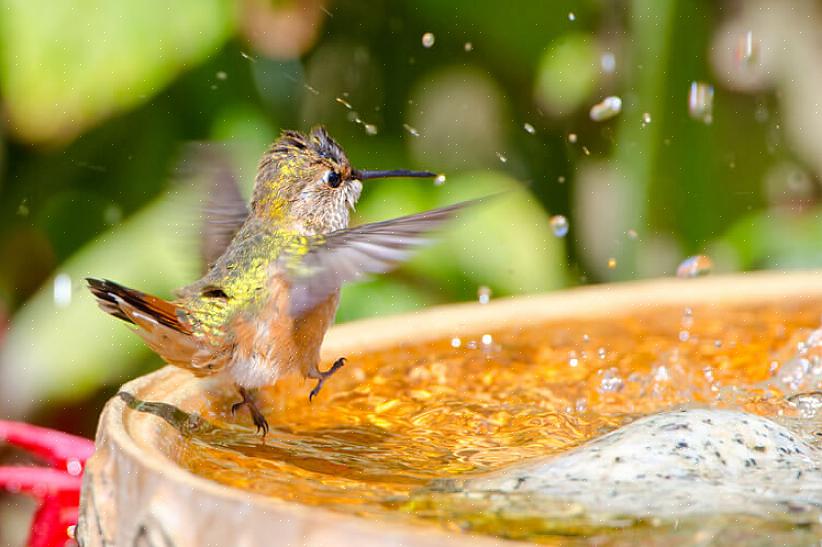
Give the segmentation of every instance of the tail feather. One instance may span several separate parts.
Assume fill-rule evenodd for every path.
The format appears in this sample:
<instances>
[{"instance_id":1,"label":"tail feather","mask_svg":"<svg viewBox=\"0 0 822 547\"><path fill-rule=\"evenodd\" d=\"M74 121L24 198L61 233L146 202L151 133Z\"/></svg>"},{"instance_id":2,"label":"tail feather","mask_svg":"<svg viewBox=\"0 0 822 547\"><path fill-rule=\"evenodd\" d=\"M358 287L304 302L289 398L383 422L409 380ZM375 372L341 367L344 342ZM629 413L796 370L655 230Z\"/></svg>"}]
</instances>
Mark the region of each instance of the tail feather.
<instances>
[{"instance_id":1,"label":"tail feather","mask_svg":"<svg viewBox=\"0 0 822 547\"><path fill-rule=\"evenodd\" d=\"M132 289L123 286L111 281L103 279L87 278L89 289L97 299L98 306L107 313L129 323L136 324L135 313L139 313L164 326L185 334L191 334L190 327L182 321L179 315L177 306L172 303L157 297Z\"/></svg>"}]
</instances>

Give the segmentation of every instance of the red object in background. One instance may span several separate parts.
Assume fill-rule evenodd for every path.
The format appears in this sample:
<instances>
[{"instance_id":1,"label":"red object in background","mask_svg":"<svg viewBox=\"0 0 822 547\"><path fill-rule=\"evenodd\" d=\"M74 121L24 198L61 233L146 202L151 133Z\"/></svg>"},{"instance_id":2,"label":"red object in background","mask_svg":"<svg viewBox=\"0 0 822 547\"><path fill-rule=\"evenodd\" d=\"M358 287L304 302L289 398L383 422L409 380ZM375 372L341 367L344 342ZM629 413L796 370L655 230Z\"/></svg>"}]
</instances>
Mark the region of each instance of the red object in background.
<instances>
[{"instance_id":1,"label":"red object in background","mask_svg":"<svg viewBox=\"0 0 822 547\"><path fill-rule=\"evenodd\" d=\"M48 429L21 423L0 420L0 441L23 449L45 460L51 467L0 466L0 487L10 492L25 494L35 497L40 503L32 523L28 543L28 547L64 547L69 539L68 528L76 525L83 472L86 460L94 453L94 443L87 439Z\"/></svg>"}]
</instances>

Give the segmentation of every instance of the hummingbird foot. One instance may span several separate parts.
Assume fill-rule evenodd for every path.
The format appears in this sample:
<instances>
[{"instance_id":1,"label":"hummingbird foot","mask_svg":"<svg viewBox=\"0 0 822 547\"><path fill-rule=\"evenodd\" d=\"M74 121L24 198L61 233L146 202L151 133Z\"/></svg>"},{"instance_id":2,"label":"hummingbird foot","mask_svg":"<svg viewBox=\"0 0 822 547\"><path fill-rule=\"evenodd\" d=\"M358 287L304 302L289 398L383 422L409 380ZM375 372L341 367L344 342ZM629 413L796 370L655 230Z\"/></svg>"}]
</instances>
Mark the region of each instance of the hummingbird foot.
<instances>
[{"instance_id":1,"label":"hummingbird foot","mask_svg":"<svg viewBox=\"0 0 822 547\"><path fill-rule=\"evenodd\" d=\"M257 433L262 432L263 439L269 431L269 426L266 419L257 407L248 391L245 388L237 386L243 401L235 403L231 405L231 411L232 415L235 415L236 411L243 406L247 406L251 415L253 422L257 429Z\"/></svg>"},{"instance_id":2,"label":"hummingbird foot","mask_svg":"<svg viewBox=\"0 0 822 547\"><path fill-rule=\"evenodd\" d=\"M320 391L325 381L344 365L346 361L346 357L341 357L334 362L330 369L324 372L316 372L316 376L318 379L317 385L312 389L309 395L309 402L312 402L314 397L316 397Z\"/></svg>"}]
</instances>

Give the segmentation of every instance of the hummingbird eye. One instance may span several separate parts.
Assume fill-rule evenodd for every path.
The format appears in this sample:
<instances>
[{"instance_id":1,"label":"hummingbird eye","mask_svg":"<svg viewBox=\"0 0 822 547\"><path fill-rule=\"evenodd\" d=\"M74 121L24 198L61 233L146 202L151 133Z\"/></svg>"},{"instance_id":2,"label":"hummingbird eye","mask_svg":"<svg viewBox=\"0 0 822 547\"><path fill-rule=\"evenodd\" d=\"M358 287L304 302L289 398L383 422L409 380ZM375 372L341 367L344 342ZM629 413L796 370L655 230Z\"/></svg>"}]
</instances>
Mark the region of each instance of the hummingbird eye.
<instances>
[{"instance_id":1,"label":"hummingbird eye","mask_svg":"<svg viewBox=\"0 0 822 547\"><path fill-rule=\"evenodd\" d=\"M342 180L341 175L337 172L333 170L328 170L330 171L326 171L323 177L323 181L333 188L337 188L341 184Z\"/></svg>"}]
</instances>

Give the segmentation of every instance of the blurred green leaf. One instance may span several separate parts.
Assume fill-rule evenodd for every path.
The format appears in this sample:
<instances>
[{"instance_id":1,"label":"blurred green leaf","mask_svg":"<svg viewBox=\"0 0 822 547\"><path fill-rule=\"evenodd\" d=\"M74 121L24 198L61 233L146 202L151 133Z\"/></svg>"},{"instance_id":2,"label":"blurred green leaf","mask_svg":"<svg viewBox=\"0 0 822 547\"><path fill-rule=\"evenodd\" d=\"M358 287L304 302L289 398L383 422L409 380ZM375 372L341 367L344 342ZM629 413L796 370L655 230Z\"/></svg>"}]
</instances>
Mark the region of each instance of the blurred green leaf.
<instances>
[{"instance_id":1,"label":"blurred green leaf","mask_svg":"<svg viewBox=\"0 0 822 547\"><path fill-rule=\"evenodd\" d=\"M216 50L232 32L234 25L234 3L229 0L177 0L172 3L156 0L78 0L67 2L56 2L45 0L0 0L0 82L12 128L22 138L32 141L66 140L102 118L142 102L173 79L185 67L198 63Z\"/></svg>"},{"instance_id":2,"label":"blurred green leaf","mask_svg":"<svg viewBox=\"0 0 822 547\"><path fill-rule=\"evenodd\" d=\"M598 51L593 37L582 33L569 33L561 36L551 43L542 56L537 69L535 88L535 94L540 103L554 115L570 114L587 101L593 92L599 76Z\"/></svg>"}]
</instances>

